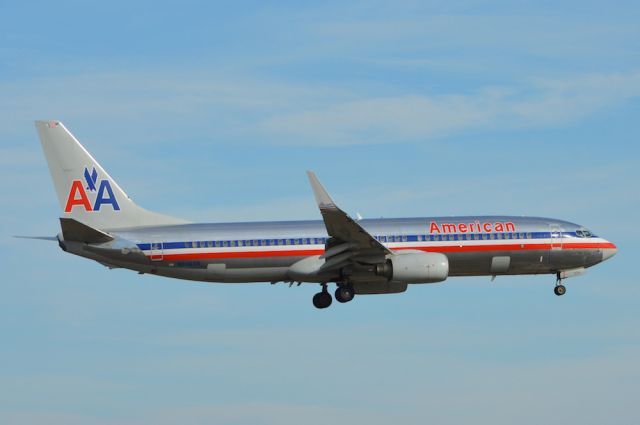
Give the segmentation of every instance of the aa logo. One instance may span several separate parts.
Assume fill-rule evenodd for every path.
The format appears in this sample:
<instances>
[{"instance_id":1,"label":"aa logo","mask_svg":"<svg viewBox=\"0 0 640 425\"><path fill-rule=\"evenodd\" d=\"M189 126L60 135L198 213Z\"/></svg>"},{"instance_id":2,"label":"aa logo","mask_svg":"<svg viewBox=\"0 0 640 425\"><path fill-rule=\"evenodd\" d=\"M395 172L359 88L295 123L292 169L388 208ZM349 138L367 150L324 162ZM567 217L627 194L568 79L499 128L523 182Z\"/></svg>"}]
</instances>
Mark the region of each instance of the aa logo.
<instances>
[{"instance_id":1,"label":"aa logo","mask_svg":"<svg viewBox=\"0 0 640 425\"><path fill-rule=\"evenodd\" d=\"M72 211L73 208L77 206L89 212L94 211L99 211L103 205L111 205L114 211L119 211L120 209L109 180L105 179L98 181L98 173L93 166L91 174L86 166L84 172L84 183L79 179L72 182L64 211L68 213ZM89 193L93 199L95 193L95 198L92 204L89 198Z\"/></svg>"}]
</instances>

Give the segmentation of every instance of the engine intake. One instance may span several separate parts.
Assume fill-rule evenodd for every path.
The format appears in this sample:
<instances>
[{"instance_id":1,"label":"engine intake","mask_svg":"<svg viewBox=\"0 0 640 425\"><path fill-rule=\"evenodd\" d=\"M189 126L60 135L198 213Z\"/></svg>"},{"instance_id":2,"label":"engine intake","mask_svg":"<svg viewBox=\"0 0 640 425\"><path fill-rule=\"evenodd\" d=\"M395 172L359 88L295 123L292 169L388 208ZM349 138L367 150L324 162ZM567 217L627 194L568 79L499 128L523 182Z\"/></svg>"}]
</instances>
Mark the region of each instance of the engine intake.
<instances>
[{"instance_id":1,"label":"engine intake","mask_svg":"<svg viewBox=\"0 0 640 425\"><path fill-rule=\"evenodd\" d=\"M381 264L377 264L375 274L388 278L390 281L408 283L434 283L443 281L448 277L449 269L449 264L448 259L444 254L438 253L410 252L402 252L394 255Z\"/></svg>"}]
</instances>

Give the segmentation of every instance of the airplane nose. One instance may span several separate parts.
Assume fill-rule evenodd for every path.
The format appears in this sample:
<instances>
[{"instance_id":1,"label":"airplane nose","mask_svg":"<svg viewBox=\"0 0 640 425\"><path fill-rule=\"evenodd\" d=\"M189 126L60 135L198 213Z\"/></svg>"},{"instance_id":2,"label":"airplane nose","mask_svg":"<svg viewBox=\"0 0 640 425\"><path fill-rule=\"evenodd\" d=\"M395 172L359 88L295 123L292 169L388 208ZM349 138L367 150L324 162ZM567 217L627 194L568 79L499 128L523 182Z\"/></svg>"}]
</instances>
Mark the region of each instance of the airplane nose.
<instances>
[{"instance_id":1,"label":"airplane nose","mask_svg":"<svg viewBox=\"0 0 640 425\"><path fill-rule=\"evenodd\" d=\"M610 243L610 247L604 248L602 250L602 261L604 261L610 258L615 255L618 251L617 247L614 244Z\"/></svg>"}]
</instances>

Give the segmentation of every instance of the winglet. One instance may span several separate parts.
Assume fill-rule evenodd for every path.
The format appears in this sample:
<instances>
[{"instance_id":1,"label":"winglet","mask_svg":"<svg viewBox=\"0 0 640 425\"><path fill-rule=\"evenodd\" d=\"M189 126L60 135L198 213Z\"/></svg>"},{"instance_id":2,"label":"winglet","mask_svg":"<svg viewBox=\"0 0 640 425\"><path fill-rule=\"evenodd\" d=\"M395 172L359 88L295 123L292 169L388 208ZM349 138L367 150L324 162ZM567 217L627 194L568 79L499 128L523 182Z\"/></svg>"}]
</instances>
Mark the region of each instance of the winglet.
<instances>
[{"instance_id":1,"label":"winglet","mask_svg":"<svg viewBox=\"0 0 640 425\"><path fill-rule=\"evenodd\" d=\"M311 171L307 171L308 177L313 190L316 201L320 209L333 209L337 208L337 207L325 189L319 181L315 173Z\"/></svg>"},{"instance_id":2,"label":"winglet","mask_svg":"<svg viewBox=\"0 0 640 425\"><path fill-rule=\"evenodd\" d=\"M325 257L331 256L331 268L338 263L333 262L334 257L347 262L347 255L352 256L354 251L358 251L361 253L365 251L369 255L373 249L373 254L385 255L393 253L371 235L347 214L338 207L336 205L319 181L316 175L311 171L307 171L310 183L314 192L315 198L321 213L328 235L345 245L337 245L344 248L327 251ZM343 263L339 263L341 268Z\"/></svg>"}]
</instances>

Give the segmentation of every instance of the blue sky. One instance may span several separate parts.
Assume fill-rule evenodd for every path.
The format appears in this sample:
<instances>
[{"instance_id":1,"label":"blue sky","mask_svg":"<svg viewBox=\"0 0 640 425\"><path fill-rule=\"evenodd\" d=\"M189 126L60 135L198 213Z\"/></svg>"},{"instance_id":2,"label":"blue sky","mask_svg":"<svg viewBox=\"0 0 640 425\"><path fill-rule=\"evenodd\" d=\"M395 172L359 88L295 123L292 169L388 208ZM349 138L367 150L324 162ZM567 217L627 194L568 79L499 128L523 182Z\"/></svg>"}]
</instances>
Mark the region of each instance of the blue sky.
<instances>
[{"instance_id":1,"label":"blue sky","mask_svg":"<svg viewBox=\"0 0 640 425\"><path fill-rule=\"evenodd\" d=\"M638 423L637 395L640 391L640 291L636 277L640 168L637 134L640 129L640 8L637 2L376 2L114 2L96 4L81 1L0 3L0 186L4 200L0 225L4 275L0 300L0 422L8 424L281 424L370 423L443 424ZM12 239L13 234L56 234L59 209L32 123L33 119L62 119L126 191L142 206L200 222L319 218L303 171L314 169L342 208L366 217L473 214L520 214L558 217L583 224L620 246L617 257L568 282L567 296L553 296L553 277L456 278L437 285L414 286L402 295L363 297L321 312L310 305L315 286L219 285L180 282L111 269L63 253L53 244Z\"/></svg>"}]
</instances>

